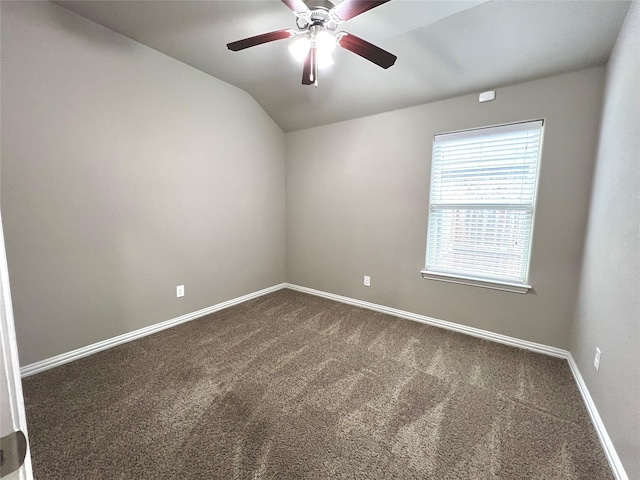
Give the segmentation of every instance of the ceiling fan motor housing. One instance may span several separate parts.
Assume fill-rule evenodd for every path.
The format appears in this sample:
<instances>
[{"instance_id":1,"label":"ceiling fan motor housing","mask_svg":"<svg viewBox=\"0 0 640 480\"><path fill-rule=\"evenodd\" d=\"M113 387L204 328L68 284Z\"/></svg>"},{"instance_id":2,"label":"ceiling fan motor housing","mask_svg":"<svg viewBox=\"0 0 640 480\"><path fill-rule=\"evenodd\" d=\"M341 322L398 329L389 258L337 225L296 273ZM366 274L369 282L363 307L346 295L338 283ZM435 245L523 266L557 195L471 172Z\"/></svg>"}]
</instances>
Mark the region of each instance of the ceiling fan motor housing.
<instances>
[{"instance_id":1,"label":"ceiling fan motor housing","mask_svg":"<svg viewBox=\"0 0 640 480\"><path fill-rule=\"evenodd\" d=\"M305 2L309 7L309 11L300 14L296 14L297 18L296 21L297 27L301 30L307 30L314 26L320 26L321 28L330 32L334 32L342 21L332 12L333 4L327 1L320 0Z\"/></svg>"},{"instance_id":2,"label":"ceiling fan motor housing","mask_svg":"<svg viewBox=\"0 0 640 480\"><path fill-rule=\"evenodd\" d=\"M328 0L304 0L304 2L311 11L318 9L323 9L328 11L334 8L335 4Z\"/></svg>"}]
</instances>

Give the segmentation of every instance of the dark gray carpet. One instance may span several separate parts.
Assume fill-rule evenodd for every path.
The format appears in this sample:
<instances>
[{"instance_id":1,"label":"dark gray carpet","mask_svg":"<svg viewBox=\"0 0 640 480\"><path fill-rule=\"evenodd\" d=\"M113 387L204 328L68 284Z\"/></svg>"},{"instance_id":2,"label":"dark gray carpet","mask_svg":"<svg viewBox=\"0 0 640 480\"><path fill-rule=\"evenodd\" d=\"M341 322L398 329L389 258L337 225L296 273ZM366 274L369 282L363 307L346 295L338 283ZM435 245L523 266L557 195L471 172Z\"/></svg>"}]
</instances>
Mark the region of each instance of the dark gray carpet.
<instances>
[{"instance_id":1,"label":"dark gray carpet","mask_svg":"<svg viewBox=\"0 0 640 480\"><path fill-rule=\"evenodd\" d=\"M283 290L28 378L24 387L35 480L58 479L415 479L604 479L613 478L566 361L556 359L288 290Z\"/></svg>"}]
</instances>

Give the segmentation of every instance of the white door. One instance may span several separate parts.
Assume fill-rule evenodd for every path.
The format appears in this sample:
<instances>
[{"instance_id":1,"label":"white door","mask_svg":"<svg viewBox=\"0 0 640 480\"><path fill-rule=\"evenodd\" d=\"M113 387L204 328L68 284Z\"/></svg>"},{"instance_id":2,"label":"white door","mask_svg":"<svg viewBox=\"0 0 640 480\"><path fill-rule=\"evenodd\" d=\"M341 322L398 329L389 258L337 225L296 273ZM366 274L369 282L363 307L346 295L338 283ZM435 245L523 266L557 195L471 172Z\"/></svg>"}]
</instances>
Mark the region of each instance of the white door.
<instances>
[{"instance_id":1,"label":"white door","mask_svg":"<svg viewBox=\"0 0 640 480\"><path fill-rule=\"evenodd\" d=\"M0 342L1 346L0 365L0 437L4 438L14 432L20 430L27 436L26 419L23 400L13 315L2 223L0 214L0 280L2 294L0 300ZM2 480L29 480L33 478L32 473L29 447L27 450L24 464L18 470L2 477Z\"/></svg>"}]
</instances>

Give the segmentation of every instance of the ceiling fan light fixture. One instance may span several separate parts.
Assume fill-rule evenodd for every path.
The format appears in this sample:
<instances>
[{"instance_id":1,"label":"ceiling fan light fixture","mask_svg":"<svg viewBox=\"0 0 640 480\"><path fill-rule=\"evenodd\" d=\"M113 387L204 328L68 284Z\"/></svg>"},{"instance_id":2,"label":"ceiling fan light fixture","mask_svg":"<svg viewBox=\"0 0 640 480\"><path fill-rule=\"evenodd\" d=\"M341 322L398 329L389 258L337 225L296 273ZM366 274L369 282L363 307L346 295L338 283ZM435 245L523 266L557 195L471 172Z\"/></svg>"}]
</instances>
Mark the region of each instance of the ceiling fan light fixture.
<instances>
[{"instance_id":1,"label":"ceiling fan light fixture","mask_svg":"<svg viewBox=\"0 0 640 480\"><path fill-rule=\"evenodd\" d=\"M308 35L298 36L289 46L289 50L292 56L299 62L303 62L308 54L313 43L317 47L319 68L326 68L334 63L331 53L336 49L337 41L334 35L324 30L321 30L317 32L313 32Z\"/></svg>"},{"instance_id":2,"label":"ceiling fan light fixture","mask_svg":"<svg viewBox=\"0 0 640 480\"><path fill-rule=\"evenodd\" d=\"M325 30L321 30L315 34L315 42L317 47L320 52L330 54L335 50L337 44L336 39L334 35Z\"/></svg>"},{"instance_id":3,"label":"ceiling fan light fixture","mask_svg":"<svg viewBox=\"0 0 640 480\"><path fill-rule=\"evenodd\" d=\"M308 37L305 35L299 37L292 42L289 46L289 50L292 56L300 63L304 61L310 49L311 43Z\"/></svg>"}]
</instances>

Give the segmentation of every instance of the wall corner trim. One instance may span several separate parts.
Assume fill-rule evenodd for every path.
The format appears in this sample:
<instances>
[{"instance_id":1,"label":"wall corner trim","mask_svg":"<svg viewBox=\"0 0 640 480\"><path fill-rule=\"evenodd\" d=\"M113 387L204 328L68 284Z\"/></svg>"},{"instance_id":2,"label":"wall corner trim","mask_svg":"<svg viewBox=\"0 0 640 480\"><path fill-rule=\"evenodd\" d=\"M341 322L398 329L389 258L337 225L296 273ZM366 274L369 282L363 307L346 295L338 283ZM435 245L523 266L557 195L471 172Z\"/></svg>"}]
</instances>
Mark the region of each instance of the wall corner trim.
<instances>
[{"instance_id":1,"label":"wall corner trim","mask_svg":"<svg viewBox=\"0 0 640 480\"><path fill-rule=\"evenodd\" d=\"M532 351L552 356L566 359L570 353L566 350L512 337L460 324L397 309L390 307L322 291L289 283L285 283L285 288L311 294L375 311L418 322L454 331L487 340Z\"/></svg>"},{"instance_id":2,"label":"wall corner trim","mask_svg":"<svg viewBox=\"0 0 640 480\"><path fill-rule=\"evenodd\" d=\"M570 351L567 358L570 368L582 397L606 456L616 480L630 480L625 470L602 420L576 363Z\"/></svg>"},{"instance_id":3,"label":"wall corner trim","mask_svg":"<svg viewBox=\"0 0 640 480\"><path fill-rule=\"evenodd\" d=\"M410 320L454 331L487 340L532 351L567 360L606 456L616 480L629 480L623 466L574 359L569 351L492 332L430 317L360 300L289 283L282 283L257 291L181 316L99 342L25 366L20 369L21 377L24 378L93 354L98 352L178 325L270 293L286 288Z\"/></svg>"},{"instance_id":4,"label":"wall corner trim","mask_svg":"<svg viewBox=\"0 0 640 480\"><path fill-rule=\"evenodd\" d=\"M129 342L204 316L247 301L285 288L285 282L267 288L225 301L212 306L130 332L61 354L25 366L20 368L21 377L24 378L70 362L93 354L106 349Z\"/></svg>"},{"instance_id":5,"label":"wall corner trim","mask_svg":"<svg viewBox=\"0 0 640 480\"><path fill-rule=\"evenodd\" d=\"M438 319L360 300L293 284L285 283L286 288L322 297L344 303L399 317L477 337L483 339L540 353L568 360L570 368L589 414L613 474L617 480L629 480L590 394L575 362L570 352L559 348L515 338L480 329Z\"/></svg>"}]
</instances>

